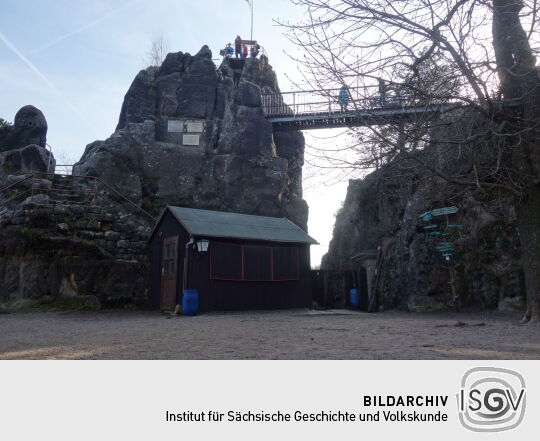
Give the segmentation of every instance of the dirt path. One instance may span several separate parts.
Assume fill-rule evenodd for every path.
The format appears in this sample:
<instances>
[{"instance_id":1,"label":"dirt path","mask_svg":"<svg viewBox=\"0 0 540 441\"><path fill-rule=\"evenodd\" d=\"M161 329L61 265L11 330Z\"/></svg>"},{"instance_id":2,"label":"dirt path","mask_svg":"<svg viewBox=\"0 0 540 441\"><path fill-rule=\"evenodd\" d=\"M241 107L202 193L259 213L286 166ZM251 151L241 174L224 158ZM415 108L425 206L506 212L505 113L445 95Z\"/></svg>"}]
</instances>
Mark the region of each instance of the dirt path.
<instances>
[{"instance_id":1,"label":"dirt path","mask_svg":"<svg viewBox=\"0 0 540 441\"><path fill-rule=\"evenodd\" d=\"M221 314L207 314L195 317L172 317L152 312L104 311L87 313L75 312L45 312L4 314L0 315L0 359L540 359L540 329L536 326L518 326L519 314L411 314L396 312L372 314L337 311L320 312L306 311L256 312Z\"/></svg>"}]
</instances>

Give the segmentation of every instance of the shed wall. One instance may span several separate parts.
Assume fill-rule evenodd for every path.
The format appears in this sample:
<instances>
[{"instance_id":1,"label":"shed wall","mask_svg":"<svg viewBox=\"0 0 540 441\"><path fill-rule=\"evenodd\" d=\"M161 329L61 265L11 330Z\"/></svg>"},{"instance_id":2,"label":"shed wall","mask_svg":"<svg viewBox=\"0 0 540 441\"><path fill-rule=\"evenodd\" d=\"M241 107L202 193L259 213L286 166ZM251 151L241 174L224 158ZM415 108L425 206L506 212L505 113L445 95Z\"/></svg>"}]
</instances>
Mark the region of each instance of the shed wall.
<instances>
[{"instance_id":1,"label":"shed wall","mask_svg":"<svg viewBox=\"0 0 540 441\"><path fill-rule=\"evenodd\" d=\"M283 281L250 281L220 280L210 279L209 253L193 252L189 271L190 277L188 281L189 288L199 289L201 311L234 310L274 309L295 308L308 308L311 304L311 287L309 246L302 244L286 244L273 242L235 241L228 239L211 239L215 242L234 243L242 245L278 246L293 246L298 247L299 255L299 280Z\"/></svg>"}]
</instances>

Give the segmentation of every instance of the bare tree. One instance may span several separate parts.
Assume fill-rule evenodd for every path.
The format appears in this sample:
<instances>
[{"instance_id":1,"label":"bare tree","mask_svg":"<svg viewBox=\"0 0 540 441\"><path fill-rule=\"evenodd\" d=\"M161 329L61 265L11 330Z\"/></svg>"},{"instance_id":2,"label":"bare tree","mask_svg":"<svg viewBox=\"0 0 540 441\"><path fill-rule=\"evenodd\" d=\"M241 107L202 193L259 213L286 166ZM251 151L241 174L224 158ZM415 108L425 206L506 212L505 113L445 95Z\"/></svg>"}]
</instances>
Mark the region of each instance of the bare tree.
<instances>
[{"instance_id":1,"label":"bare tree","mask_svg":"<svg viewBox=\"0 0 540 441\"><path fill-rule=\"evenodd\" d=\"M161 34L156 35L151 42L150 47L147 52L144 61L145 66L150 66L159 67L162 63L168 51L168 43L162 32Z\"/></svg>"},{"instance_id":2,"label":"bare tree","mask_svg":"<svg viewBox=\"0 0 540 441\"><path fill-rule=\"evenodd\" d=\"M504 190L519 200L518 223L522 246L522 259L527 293L528 309L523 321L540 321L540 79L535 56L540 37L536 28L540 7L537 0L291 0L296 6L305 8L305 21L293 24L281 23L288 29L288 38L302 49L303 56L296 60L303 65L305 87L320 89L347 85L354 81L372 87L382 78L391 88L405 90L407 95L427 104L446 102L469 110L457 113L469 119L471 110L484 122L470 127L458 142L448 138L441 119L415 121L407 127L369 127L371 141L363 152L364 163L369 166L369 158L390 160L399 154L411 159L419 167L457 186ZM452 174L434 166L414 153L415 149L438 142L443 146L453 142L470 146L473 166L467 173ZM435 73L433 84L426 86L426 72ZM441 79L452 83L452 87L442 87ZM375 141L384 148L374 152L373 147ZM445 66L443 71L437 71L438 66ZM361 150L363 141L356 145Z\"/></svg>"}]
</instances>

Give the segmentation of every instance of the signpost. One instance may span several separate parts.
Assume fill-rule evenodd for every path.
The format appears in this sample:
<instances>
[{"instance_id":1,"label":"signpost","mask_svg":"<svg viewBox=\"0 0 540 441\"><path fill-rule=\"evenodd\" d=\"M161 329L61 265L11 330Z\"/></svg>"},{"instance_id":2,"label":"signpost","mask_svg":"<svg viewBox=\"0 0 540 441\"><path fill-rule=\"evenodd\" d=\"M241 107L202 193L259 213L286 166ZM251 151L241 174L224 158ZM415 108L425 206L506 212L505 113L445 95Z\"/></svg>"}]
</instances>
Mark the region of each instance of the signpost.
<instances>
[{"instance_id":1,"label":"signpost","mask_svg":"<svg viewBox=\"0 0 540 441\"><path fill-rule=\"evenodd\" d=\"M458 212L458 208L454 206L450 206L452 207L446 207L432 210L424 213L418 216L424 221L428 221L435 217L447 215L454 214Z\"/></svg>"},{"instance_id":2,"label":"signpost","mask_svg":"<svg viewBox=\"0 0 540 441\"><path fill-rule=\"evenodd\" d=\"M432 210L432 215L435 216L441 216L445 215L454 214L458 212L458 208L454 206L450 207L446 207Z\"/></svg>"},{"instance_id":3,"label":"signpost","mask_svg":"<svg viewBox=\"0 0 540 441\"><path fill-rule=\"evenodd\" d=\"M455 249L455 244L450 240L465 226L462 224L450 224L448 216L458 213L459 209L454 206L432 209L419 215L420 220L424 222L430 222L429 224L422 227L426 234L430 237L436 238L435 249L439 252L448 264L448 268L453 302L455 307L459 311L461 305L459 295L456 288L455 271L453 260Z\"/></svg>"}]
</instances>

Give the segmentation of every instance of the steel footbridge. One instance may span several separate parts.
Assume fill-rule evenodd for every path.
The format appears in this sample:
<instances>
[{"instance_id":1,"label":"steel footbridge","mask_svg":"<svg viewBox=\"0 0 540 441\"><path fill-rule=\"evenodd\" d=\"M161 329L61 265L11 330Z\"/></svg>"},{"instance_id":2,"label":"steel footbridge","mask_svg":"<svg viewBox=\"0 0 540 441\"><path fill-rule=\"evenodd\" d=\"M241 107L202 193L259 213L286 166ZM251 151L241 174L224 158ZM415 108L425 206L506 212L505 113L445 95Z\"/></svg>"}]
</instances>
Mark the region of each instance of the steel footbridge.
<instances>
[{"instance_id":1,"label":"steel footbridge","mask_svg":"<svg viewBox=\"0 0 540 441\"><path fill-rule=\"evenodd\" d=\"M380 95L378 86L349 88L344 93L342 89L335 89L287 92L283 93L265 93L261 95L263 109L267 120L271 122L277 131L318 129L329 128L370 126L377 125L398 124L432 118L448 111L463 106L458 100L444 99L429 99L422 97L408 96L395 90Z\"/></svg>"}]
</instances>

